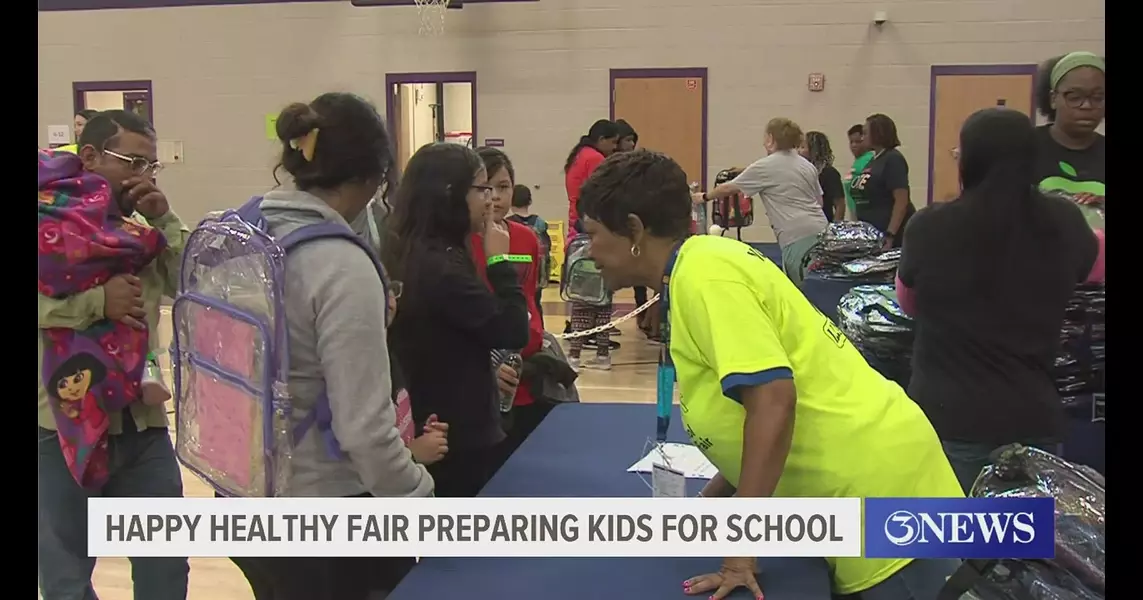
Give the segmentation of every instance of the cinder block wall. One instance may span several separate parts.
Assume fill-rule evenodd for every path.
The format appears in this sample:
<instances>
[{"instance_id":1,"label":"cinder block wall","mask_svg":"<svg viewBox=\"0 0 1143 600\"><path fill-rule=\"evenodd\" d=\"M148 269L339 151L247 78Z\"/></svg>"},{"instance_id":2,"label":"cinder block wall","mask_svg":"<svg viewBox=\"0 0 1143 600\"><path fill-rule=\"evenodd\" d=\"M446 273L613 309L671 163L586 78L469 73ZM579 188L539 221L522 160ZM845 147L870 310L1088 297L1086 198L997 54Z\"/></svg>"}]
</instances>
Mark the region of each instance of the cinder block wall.
<instances>
[{"instance_id":1,"label":"cinder block wall","mask_svg":"<svg viewBox=\"0 0 1143 600\"><path fill-rule=\"evenodd\" d=\"M387 72L478 71L479 136L504 138L522 182L536 185L537 211L552 220L566 217L561 167L567 151L592 121L608 115L608 70L612 68L709 67L709 181L721 167L744 164L762 155L762 129L770 117L785 116L829 134L839 157L844 157L844 131L872 112L885 112L896 120L911 168L915 202L923 203L926 189L930 65L1036 63L1051 55L1077 49L1104 50L1104 3L1046 0L543 0L497 4L473 4L448 14L446 35L422 39L414 7L358 8L344 2L39 13L39 125L44 144L47 125L70 123L72 81L151 79L154 84L155 121L162 139L183 141L186 161L165 171L161 181L180 213L190 222L211 210L232 206L271 185L275 146L264 138L264 115L329 90L352 90L384 105L384 77ZM805 89L809 72L826 73L827 91L813 94ZM761 217L745 237L759 241L773 240L767 221ZM876 10L888 12L889 22L878 31L870 23Z\"/></svg>"}]
</instances>

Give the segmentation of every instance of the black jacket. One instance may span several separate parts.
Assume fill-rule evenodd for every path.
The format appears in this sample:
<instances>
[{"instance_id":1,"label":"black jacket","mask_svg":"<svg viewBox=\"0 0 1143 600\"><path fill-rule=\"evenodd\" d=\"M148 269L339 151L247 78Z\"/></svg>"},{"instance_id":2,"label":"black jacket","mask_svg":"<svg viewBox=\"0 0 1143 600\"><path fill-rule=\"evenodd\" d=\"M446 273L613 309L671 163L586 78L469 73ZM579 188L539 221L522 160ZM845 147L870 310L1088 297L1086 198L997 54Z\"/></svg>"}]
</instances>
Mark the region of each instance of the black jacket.
<instances>
[{"instance_id":1,"label":"black jacket","mask_svg":"<svg viewBox=\"0 0 1143 600\"><path fill-rule=\"evenodd\" d=\"M492 349L524 347L528 341L528 311L515 271L511 263L504 262L488 267L486 275L492 290L479 278L468 253L459 247L427 242L415 248L408 260L402 294L390 336L391 350L397 357L406 380L416 423L420 427L431 413L449 425L450 452L495 445L505 437L500 422L496 387L489 354Z\"/></svg>"}]
</instances>

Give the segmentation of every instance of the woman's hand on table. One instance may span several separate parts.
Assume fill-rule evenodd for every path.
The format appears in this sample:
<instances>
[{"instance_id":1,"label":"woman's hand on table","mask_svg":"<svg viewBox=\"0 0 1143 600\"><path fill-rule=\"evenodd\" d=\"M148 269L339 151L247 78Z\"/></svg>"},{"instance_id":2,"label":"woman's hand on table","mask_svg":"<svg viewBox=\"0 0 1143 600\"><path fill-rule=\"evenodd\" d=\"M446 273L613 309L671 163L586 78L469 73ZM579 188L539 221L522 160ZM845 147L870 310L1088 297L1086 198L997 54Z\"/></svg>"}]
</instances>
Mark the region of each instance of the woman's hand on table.
<instances>
[{"instance_id":1,"label":"woman's hand on table","mask_svg":"<svg viewBox=\"0 0 1143 600\"><path fill-rule=\"evenodd\" d=\"M764 596L756 578L757 564L755 558L726 558L719 572L695 577L683 582L684 592L688 595L700 595L711 593L711 600L721 600L740 587L745 587L752 593L757 600L762 600Z\"/></svg>"},{"instance_id":2,"label":"woman's hand on table","mask_svg":"<svg viewBox=\"0 0 1143 600\"><path fill-rule=\"evenodd\" d=\"M721 473L717 473L704 487L700 493L700 496L710 498L730 497L734 495L736 490L725 478Z\"/></svg>"}]
</instances>

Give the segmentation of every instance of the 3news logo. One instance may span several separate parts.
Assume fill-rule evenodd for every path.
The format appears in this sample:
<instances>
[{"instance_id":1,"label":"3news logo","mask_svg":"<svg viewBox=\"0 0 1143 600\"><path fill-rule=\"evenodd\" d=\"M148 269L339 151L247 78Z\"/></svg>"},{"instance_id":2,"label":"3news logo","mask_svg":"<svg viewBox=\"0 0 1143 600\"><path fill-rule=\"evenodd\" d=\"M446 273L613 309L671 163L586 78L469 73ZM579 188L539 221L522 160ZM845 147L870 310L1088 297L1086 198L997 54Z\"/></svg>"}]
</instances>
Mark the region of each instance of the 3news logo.
<instances>
[{"instance_id":1,"label":"3news logo","mask_svg":"<svg viewBox=\"0 0 1143 600\"><path fill-rule=\"evenodd\" d=\"M864 505L865 556L869 558L1049 559L1054 557L1055 535L1054 498L866 498Z\"/></svg>"}]
</instances>

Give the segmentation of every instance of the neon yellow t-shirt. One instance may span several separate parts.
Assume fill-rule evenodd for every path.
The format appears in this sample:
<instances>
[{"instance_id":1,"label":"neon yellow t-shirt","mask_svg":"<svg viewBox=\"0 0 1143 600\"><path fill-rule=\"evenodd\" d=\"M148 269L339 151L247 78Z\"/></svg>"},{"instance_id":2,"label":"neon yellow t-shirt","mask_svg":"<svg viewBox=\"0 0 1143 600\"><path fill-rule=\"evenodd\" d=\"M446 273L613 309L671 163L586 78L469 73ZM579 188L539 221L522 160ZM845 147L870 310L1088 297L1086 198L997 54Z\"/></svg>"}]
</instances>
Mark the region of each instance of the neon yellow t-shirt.
<instances>
[{"instance_id":1,"label":"neon yellow t-shirt","mask_svg":"<svg viewBox=\"0 0 1143 600\"><path fill-rule=\"evenodd\" d=\"M72 144L68 145L62 146L55 148L56 151L60 151L67 152L74 154L78 154L78 148L77 144Z\"/></svg>"},{"instance_id":2,"label":"neon yellow t-shirt","mask_svg":"<svg viewBox=\"0 0 1143 600\"><path fill-rule=\"evenodd\" d=\"M875 371L834 324L818 311L775 264L747 245L728 238L699 235L683 243L670 276L669 293L670 352L676 368L684 425L691 439L734 487L739 485L745 415L740 391L792 374L797 393L792 447L774 496L783 497L964 497L934 429L922 411L900 387ZM830 558L835 593L848 595L871 588L909 564L909 560L849 558Z\"/></svg>"}]
</instances>

